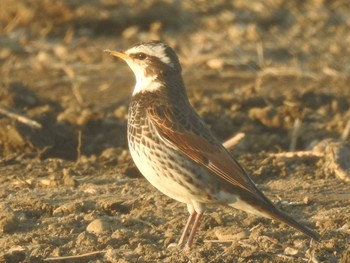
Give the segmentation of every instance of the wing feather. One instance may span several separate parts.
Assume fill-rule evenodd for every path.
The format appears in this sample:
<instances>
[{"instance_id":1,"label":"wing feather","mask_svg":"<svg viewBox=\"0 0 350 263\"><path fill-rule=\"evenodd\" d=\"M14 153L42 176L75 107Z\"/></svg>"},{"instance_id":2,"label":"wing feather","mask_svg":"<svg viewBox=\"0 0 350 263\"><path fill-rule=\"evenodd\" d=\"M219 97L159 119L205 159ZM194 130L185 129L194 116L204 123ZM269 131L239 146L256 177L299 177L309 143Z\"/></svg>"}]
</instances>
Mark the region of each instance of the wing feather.
<instances>
[{"instance_id":1,"label":"wing feather","mask_svg":"<svg viewBox=\"0 0 350 263\"><path fill-rule=\"evenodd\" d=\"M248 197L253 202L255 206L268 216L274 219L280 220L285 223L301 231L315 240L319 241L319 236L311 230L296 221L292 218L276 209L272 203L259 191L243 169L230 155L220 142L214 138L204 124L193 111L186 115L182 112L178 111L177 113L163 106L153 106L147 110L147 116L156 129L159 137L171 147L177 149L189 158L208 169L215 175L242 191L247 191ZM262 202L257 202L259 200Z\"/></svg>"},{"instance_id":2,"label":"wing feather","mask_svg":"<svg viewBox=\"0 0 350 263\"><path fill-rule=\"evenodd\" d=\"M172 148L176 148L189 158L207 168L214 174L218 176L230 184L250 192L254 195L260 196L259 192L249 177L239 164L234 160L228 152L210 133L205 125L198 119L197 115L179 116L175 116L173 112L168 108L164 106L160 106L152 105L147 111L147 116L156 129L158 134L162 140L169 144ZM180 118L182 122L178 122Z\"/></svg>"}]
</instances>

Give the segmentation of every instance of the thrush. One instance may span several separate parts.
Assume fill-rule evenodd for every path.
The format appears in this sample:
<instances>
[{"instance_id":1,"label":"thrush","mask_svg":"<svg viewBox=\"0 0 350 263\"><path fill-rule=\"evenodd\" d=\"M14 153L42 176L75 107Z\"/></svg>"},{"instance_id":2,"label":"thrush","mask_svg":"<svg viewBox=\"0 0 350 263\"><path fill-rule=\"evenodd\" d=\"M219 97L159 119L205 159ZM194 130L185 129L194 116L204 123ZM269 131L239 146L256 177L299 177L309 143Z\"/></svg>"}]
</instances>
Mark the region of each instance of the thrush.
<instances>
[{"instance_id":1,"label":"thrush","mask_svg":"<svg viewBox=\"0 0 350 263\"><path fill-rule=\"evenodd\" d=\"M300 231L315 240L319 240L319 236L307 227L301 224L277 208L273 204L255 185L247 173L214 136L190 104L186 92L181 72L182 70L179 60L173 49L163 42L151 41L137 44L124 51L115 51L105 50L112 55L123 59L134 73L136 80L128 112L128 129L127 134L130 153L138 169L149 182L162 193L186 205L190 215L177 245L184 246L186 250L191 247L198 225L207 205L225 205L264 217L280 221Z\"/></svg>"}]
</instances>

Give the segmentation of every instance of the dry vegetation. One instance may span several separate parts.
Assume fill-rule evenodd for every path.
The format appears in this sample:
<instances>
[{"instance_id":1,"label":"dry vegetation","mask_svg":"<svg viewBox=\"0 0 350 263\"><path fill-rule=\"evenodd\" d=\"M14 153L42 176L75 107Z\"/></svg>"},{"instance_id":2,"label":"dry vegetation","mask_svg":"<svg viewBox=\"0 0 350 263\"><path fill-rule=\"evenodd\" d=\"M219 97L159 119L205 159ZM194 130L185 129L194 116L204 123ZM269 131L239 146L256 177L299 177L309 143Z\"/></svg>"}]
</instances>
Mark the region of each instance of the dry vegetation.
<instances>
[{"instance_id":1,"label":"dry vegetation","mask_svg":"<svg viewBox=\"0 0 350 263\"><path fill-rule=\"evenodd\" d=\"M13 262L154 262L350 262L350 148L349 144L350 116L350 4L345 0L290 1L286 0L248 1L244 0L230 1L159 1L63 0L59 1L1 0L0 5L0 261ZM126 48L135 42L161 38L177 50L184 69L184 76L191 102L214 132L223 141L240 132L246 134L231 152L253 177L261 189L280 207L321 234L322 243L310 243L308 238L281 224L225 208L212 208L204 217L193 252L186 254L169 244L177 241L187 216L184 206L161 195L141 177L131 161L126 144L126 114L134 77L126 65L102 53L104 49Z\"/></svg>"}]
</instances>

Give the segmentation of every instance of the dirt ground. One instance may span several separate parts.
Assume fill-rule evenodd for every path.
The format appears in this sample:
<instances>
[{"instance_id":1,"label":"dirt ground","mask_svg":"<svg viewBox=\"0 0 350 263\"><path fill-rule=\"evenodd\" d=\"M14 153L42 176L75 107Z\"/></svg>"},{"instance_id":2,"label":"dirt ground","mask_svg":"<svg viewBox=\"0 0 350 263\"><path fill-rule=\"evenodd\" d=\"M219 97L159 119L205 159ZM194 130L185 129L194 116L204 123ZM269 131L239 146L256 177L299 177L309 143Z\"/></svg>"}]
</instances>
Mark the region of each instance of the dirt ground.
<instances>
[{"instance_id":1,"label":"dirt ground","mask_svg":"<svg viewBox=\"0 0 350 263\"><path fill-rule=\"evenodd\" d=\"M250 1L243 0L231 1L159 1L63 0L59 1L1 0L0 8L0 262L350 262L350 12L350 4L345 0L288 1L284 0ZM211 207L204 216L192 252L185 253L173 245L179 238L188 215L185 206L162 195L139 174L129 155L126 140L127 107L134 82L133 74L124 63L103 53L103 49L123 49L136 42L160 38L170 44L179 54L190 99L196 110L222 142L240 132L246 135L232 150L233 154L267 196L280 208L318 232L323 237L320 243L310 242L309 238L282 224L224 207Z\"/></svg>"}]
</instances>

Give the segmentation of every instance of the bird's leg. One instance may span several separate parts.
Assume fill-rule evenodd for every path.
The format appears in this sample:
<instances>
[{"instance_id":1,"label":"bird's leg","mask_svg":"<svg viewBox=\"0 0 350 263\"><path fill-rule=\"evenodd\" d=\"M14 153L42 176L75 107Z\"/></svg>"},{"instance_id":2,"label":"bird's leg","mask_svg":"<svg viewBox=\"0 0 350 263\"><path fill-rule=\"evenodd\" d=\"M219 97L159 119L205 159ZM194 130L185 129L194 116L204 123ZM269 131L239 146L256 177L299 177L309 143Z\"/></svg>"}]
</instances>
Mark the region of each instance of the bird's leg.
<instances>
[{"instance_id":1,"label":"bird's leg","mask_svg":"<svg viewBox=\"0 0 350 263\"><path fill-rule=\"evenodd\" d=\"M184 243L186 237L190 226L191 225L194 218L195 218L196 212L194 212L189 215L189 216L186 224L183 231L179 241L178 244L179 247L182 247Z\"/></svg>"},{"instance_id":2,"label":"bird's leg","mask_svg":"<svg viewBox=\"0 0 350 263\"><path fill-rule=\"evenodd\" d=\"M192 245L193 240L197 229L199 225L200 220L202 216L202 213L197 213L196 216L193 226L190 233L189 237L187 241L184 249L187 250L189 250Z\"/></svg>"}]
</instances>

